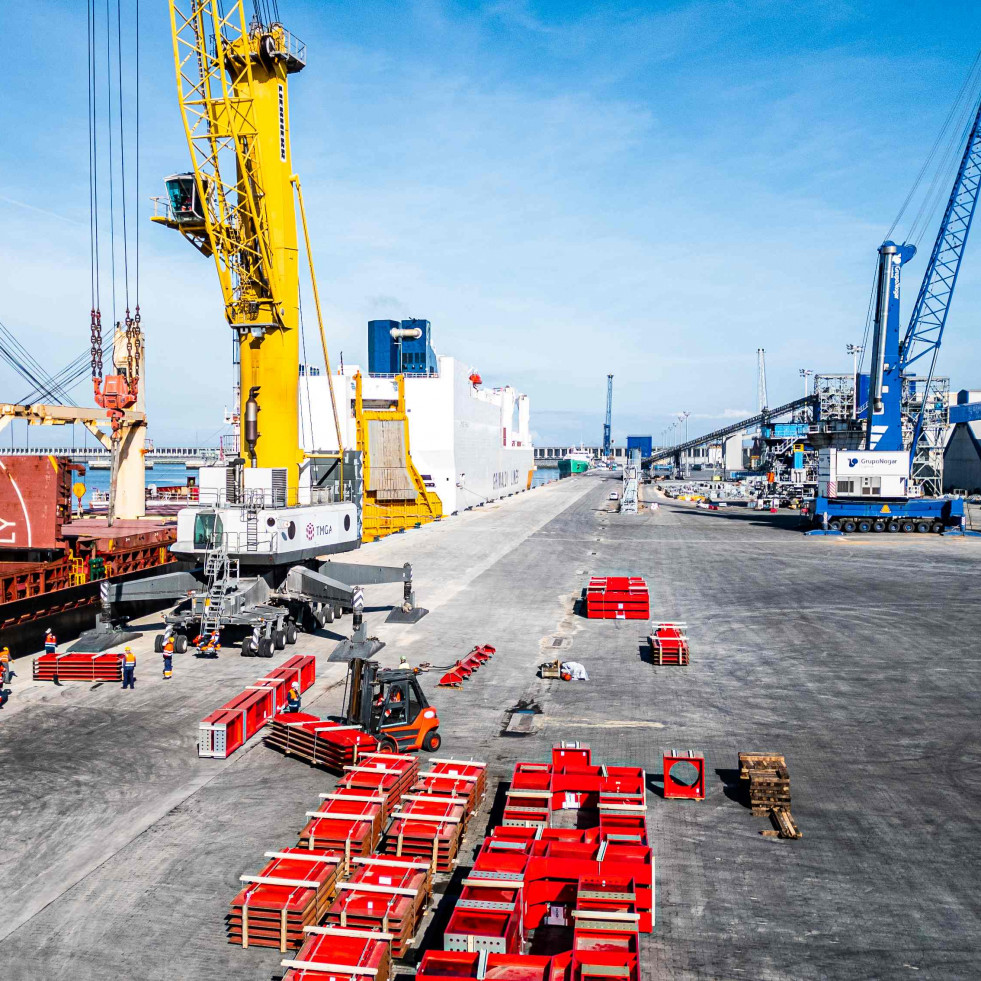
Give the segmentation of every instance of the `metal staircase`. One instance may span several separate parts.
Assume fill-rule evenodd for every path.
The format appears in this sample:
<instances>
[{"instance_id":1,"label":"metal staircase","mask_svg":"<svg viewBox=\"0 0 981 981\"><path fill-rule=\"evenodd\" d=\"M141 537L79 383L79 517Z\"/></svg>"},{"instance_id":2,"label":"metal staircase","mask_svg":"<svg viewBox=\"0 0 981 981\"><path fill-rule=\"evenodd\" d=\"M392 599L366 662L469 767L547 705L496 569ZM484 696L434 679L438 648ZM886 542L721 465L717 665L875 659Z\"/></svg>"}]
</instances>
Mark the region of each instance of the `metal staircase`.
<instances>
[{"instance_id":1,"label":"metal staircase","mask_svg":"<svg viewBox=\"0 0 981 981\"><path fill-rule=\"evenodd\" d=\"M201 634L206 635L220 628L224 607L224 603L230 581L237 580L239 575L239 561L229 559L226 536L220 533L213 537L205 562L205 574L208 584L204 610L201 619Z\"/></svg>"}]
</instances>

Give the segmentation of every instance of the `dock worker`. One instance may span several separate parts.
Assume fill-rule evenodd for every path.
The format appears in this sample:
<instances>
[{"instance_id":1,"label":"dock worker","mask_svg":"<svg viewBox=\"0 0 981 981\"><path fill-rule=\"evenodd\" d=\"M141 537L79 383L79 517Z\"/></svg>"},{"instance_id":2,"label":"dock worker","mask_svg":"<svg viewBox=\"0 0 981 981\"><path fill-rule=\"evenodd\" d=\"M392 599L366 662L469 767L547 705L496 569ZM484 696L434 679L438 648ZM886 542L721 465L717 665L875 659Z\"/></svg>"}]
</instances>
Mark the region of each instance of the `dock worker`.
<instances>
[{"instance_id":1,"label":"dock worker","mask_svg":"<svg viewBox=\"0 0 981 981\"><path fill-rule=\"evenodd\" d=\"M0 682L4 685L9 683L12 672L10 666L10 652L8 647L4 646L0 651Z\"/></svg>"},{"instance_id":2,"label":"dock worker","mask_svg":"<svg viewBox=\"0 0 981 981\"><path fill-rule=\"evenodd\" d=\"M57 644L56 636L50 628L46 628L44 644L44 650L46 654L55 653Z\"/></svg>"},{"instance_id":3,"label":"dock worker","mask_svg":"<svg viewBox=\"0 0 981 981\"><path fill-rule=\"evenodd\" d=\"M162 651L163 663L163 680L171 680L173 669L174 640L172 636L164 642Z\"/></svg>"},{"instance_id":4,"label":"dock worker","mask_svg":"<svg viewBox=\"0 0 981 981\"><path fill-rule=\"evenodd\" d=\"M122 655L123 678L122 687L124 689L128 688L135 689L135 676L136 658L135 654L129 646L126 646Z\"/></svg>"},{"instance_id":5,"label":"dock worker","mask_svg":"<svg viewBox=\"0 0 981 981\"><path fill-rule=\"evenodd\" d=\"M206 636L202 633L195 638L194 643L200 653L204 654L211 657L217 657L220 651L220 635L218 630L214 630L210 635Z\"/></svg>"},{"instance_id":6,"label":"dock worker","mask_svg":"<svg viewBox=\"0 0 981 981\"><path fill-rule=\"evenodd\" d=\"M406 654L401 654L398 667L404 670L410 670L410 666Z\"/></svg>"},{"instance_id":7,"label":"dock worker","mask_svg":"<svg viewBox=\"0 0 981 981\"><path fill-rule=\"evenodd\" d=\"M295 713L300 712L301 702L301 694L297 683L293 681L288 691L286 712Z\"/></svg>"}]
</instances>

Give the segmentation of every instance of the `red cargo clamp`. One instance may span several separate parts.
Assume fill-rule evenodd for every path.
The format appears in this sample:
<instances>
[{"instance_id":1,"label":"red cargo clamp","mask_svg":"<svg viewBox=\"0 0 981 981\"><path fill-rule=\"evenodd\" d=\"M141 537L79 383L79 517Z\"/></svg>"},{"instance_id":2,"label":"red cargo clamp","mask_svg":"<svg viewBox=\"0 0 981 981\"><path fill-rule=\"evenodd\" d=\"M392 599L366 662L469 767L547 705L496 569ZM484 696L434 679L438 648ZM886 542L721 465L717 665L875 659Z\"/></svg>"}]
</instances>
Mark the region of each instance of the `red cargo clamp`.
<instances>
[{"instance_id":1,"label":"red cargo clamp","mask_svg":"<svg viewBox=\"0 0 981 981\"><path fill-rule=\"evenodd\" d=\"M438 685L444 687L462 687L463 681L468 677L497 652L495 647L488 645L477 645L463 658L457 661L453 669L442 676Z\"/></svg>"}]
</instances>

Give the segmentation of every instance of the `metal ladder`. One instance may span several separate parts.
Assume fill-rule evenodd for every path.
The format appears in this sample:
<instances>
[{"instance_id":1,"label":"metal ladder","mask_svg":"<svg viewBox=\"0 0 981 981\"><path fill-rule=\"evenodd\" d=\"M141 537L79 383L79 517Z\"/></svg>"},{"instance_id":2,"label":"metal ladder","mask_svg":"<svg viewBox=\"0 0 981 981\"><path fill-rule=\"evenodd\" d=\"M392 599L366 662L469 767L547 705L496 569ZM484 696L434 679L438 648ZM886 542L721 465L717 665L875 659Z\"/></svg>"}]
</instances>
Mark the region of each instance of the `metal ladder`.
<instances>
[{"instance_id":1,"label":"metal ladder","mask_svg":"<svg viewBox=\"0 0 981 981\"><path fill-rule=\"evenodd\" d=\"M262 504L263 496L261 491L250 490L246 499L246 550L250 552L258 552L258 512Z\"/></svg>"},{"instance_id":2,"label":"metal ladder","mask_svg":"<svg viewBox=\"0 0 981 981\"><path fill-rule=\"evenodd\" d=\"M230 560L227 549L227 544L224 534L213 539L205 561L205 572L208 582L207 598L201 620L201 635L208 634L220 628L226 592L229 580L237 579L239 574L239 560Z\"/></svg>"}]
</instances>

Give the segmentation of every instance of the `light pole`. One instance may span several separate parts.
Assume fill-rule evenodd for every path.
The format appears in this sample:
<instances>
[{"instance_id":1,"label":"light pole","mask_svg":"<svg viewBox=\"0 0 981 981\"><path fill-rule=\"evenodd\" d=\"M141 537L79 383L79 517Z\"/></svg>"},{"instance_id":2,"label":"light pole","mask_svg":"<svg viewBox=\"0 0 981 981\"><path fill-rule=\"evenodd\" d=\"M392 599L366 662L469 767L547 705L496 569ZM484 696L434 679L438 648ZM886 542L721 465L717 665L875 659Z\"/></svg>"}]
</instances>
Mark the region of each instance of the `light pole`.
<instances>
[{"instance_id":1,"label":"light pole","mask_svg":"<svg viewBox=\"0 0 981 981\"><path fill-rule=\"evenodd\" d=\"M858 371L858 358L864 351L863 345L846 344L846 351L853 356L853 401L852 418L857 418L858 403L857 405L858 389L857 373Z\"/></svg>"},{"instance_id":2,"label":"light pole","mask_svg":"<svg viewBox=\"0 0 981 981\"><path fill-rule=\"evenodd\" d=\"M685 428L684 442L687 443L688 439L688 425L687 420L691 412L685 411L678 416L679 426L683 423ZM688 477L690 462L690 449L686 447L683 453L683 465L685 476Z\"/></svg>"},{"instance_id":3,"label":"light pole","mask_svg":"<svg viewBox=\"0 0 981 981\"><path fill-rule=\"evenodd\" d=\"M804 390L804 397L808 397L808 378L815 373L810 369L799 369L799 375L803 378Z\"/></svg>"}]
</instances>

